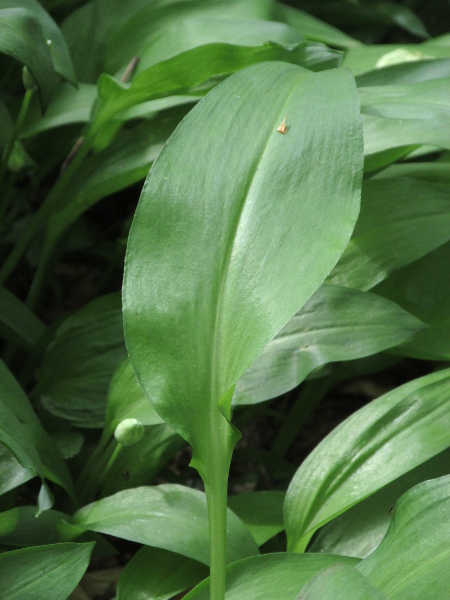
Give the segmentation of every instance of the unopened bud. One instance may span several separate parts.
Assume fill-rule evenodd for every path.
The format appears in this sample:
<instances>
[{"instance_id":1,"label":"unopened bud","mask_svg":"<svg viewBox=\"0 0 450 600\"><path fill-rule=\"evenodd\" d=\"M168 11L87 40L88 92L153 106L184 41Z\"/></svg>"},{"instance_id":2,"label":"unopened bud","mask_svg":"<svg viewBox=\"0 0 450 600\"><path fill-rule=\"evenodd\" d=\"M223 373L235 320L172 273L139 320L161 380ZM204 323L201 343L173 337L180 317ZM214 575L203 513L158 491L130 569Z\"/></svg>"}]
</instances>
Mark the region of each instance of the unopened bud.
<instances>
[{"instance_id":1,"label":"unopened bud","mask_svg":"<svg viewBox=\"0 0 450 600\"><path fill-rule=\"evenodd\" d=\"M134 418L129 418L122 421L115 429L114 436L118 443L122 444L124 446L131 446L139 442L143 438L144 432L144 427L141 422Z\"/></svg>"}]
</instances>

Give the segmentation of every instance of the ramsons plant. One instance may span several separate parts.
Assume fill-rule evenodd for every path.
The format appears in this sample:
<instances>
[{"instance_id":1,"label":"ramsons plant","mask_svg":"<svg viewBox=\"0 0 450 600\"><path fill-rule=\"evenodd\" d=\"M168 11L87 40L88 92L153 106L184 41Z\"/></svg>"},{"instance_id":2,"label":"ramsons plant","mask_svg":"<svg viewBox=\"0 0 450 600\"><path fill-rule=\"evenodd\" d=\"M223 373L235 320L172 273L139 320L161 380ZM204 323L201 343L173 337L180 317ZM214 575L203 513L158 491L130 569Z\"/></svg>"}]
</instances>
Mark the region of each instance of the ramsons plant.
<instances>
[{"instance_id":1,"label":"ramsons plant","mask_svg":"<svg viewBox=\"0 0 450 600\"><path fill-rule=\"evenodd\" d=\"M168 600L181 594L188 600L447 599L450 593L448 550L450 539L450 350L449 255L450 221L450 40L419 2L297 2L295 7L270 0L133 0L124 4L108 0L0 0L0 188L1 265L0 310L0 600L65 599ZM339 423L300 463L292 449L312 413L337 385L395 371L398 380ZM269 447L251 455L271 476L245 487L231 469L241 428L257 414L275 421ZM97 571L108 574L109 589L98 587ZM134 197L147 176L133 219Z\"/></svg>"}]
</instances>

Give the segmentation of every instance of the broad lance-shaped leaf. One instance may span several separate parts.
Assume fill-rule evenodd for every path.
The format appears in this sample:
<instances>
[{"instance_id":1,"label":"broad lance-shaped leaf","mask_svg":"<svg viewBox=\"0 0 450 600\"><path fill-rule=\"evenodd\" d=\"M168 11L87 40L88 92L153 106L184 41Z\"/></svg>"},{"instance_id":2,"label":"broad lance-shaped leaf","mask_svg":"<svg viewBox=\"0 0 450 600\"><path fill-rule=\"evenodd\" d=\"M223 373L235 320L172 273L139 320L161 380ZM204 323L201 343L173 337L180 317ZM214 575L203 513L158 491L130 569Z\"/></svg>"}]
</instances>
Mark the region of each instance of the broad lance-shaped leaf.
<instances>
[{"instance_id":1,"label":"broad lance-shaped leaf","mask_svg":"<svg viewBox=\"0 0 450 600\"><path fill-rule=\"evenodd\" d=\"M267 346L237 383L233 397L233 405L253 404L276 397L296 387L315 369L327 363L352 360L374 354L410 339L427 326L392 302L388 302L374 294L337 286L323 285Z\"/></svg>"},{"instance_id":2,"label":"broad lance-shaped leaf","mask_svg":"<svg viewBox=\"0 0 450 600\"><path fill-rule=\"evenodd\" d=\"M385 538L374 552L357 565L357 569L374 585L382 591L389 600L421 600L426 597L435 600L447 600L450 596L449 542L450 536L450 476L445 476L438 479L423 482L410 490L400 498L392 511L392 520Z\"/></svg>"},{"instance_id":3,"label":"broad lance-shaped leaf","mask_svg":"<svg viewBox=\"0 0 450 600\"><path fill-rule=\"evenodd\" d=\"M203 476L228 462L236 437L216 408L219 401L227 418L234 384L265 345L319 286L345 247L358 214L362 145L356 90L350 73L336 70L316 74L284 62L255 65L232 76L206 96L180 124L157 159L146 182L130 234L127 253L123 301L125 333L131 362L144 390L162 418L194 446L195 464ZM276 130L286 114L287 131L283 134Z\"/></svg>"},{"instance_id":4,"label":"broad lance-shaped leaf","mask_svg":"<svg viewBox=\"0 0 450 600\"><path fill-rule=\"evenodd\" d=\"M208 565L209 561L208 517L206 497L204 493L185 486L173 484L166 484L152 487L141 487L123 491L83 507L73 516L72 523L87 530L95 531L174 552ZM238 517L228 510L228 527L227 564L258 553L258 548L248 530Z\"/></svg>"},{"instance_id":5,"label":"broad lance-shaped leaf","mask_svg":"<svg viewBox=\"0 0 450 600\"><path fill-rule=\"evenodd\" d=\"M321 442L299 468L291 483L287 493L284 510L289 550L303 552L314 532L321 526L392 481L444 450L450 446L450 368L412 381L378 398L349 417Z\"/></svg>"}]
</instances>

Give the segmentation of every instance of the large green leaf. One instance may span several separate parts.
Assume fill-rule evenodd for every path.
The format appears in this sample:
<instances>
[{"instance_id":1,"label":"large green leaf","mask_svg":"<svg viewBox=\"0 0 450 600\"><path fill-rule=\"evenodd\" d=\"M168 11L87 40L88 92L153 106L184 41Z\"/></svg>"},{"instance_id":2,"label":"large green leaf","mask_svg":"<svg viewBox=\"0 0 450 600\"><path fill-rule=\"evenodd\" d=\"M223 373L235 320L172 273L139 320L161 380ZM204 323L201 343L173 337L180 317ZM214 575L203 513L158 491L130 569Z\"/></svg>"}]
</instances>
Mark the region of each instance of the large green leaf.
<instances>
[{"instance_id":1,"label":"large green leaf","mask_svg":"<svg viewBox=\"0 0 450 600\"><path fill-rule=\"evenodd\" d=\"M116 293L96 299L65 320L58 329L54 338L46 351L41 368L36 394L40 394L43 405L52 413L77 425L92 428L103 426L108 388L112 374L125 353L120 305L120 300Z\"/></svg>"},{"instance_id":2,"label":"large green leaf","mask_svg":"<svg viewBox=\"0 0 450 600\"><path fill-rule=\"evenodd\" d=\"M441 187L428 182L405 178L366 180L363 186L362 194L361 213L349 244L329 278L331 283L365 290L369 289L386 278L394 270L403 267L427 254L449 240L450 236L450 193Z\"/></svg>"},{"instance_id":3,"label":"large green leaf","mask_svg":"<svg viewBox=\"0 0 450 600\"><path fill-rule=\"evenodd\" d=\"M117 600L169 600L176 595L195 585L208 576L208 570L206 566L196 561L159 548L142 547L127 564L120 577L117 587Z\"/></svg>"},{"instance_id":4,"label":"large green leaf","mask_svg":"<svg viewBox=\"0 0 450 600\"><path fill-rule=\"evenodd\" d=\"M355 567L344 564L337 564L322 571L305 586L297 598L297 600L387 600L387 598L364 577Z\"/></svg>"},{"instance_id":5,"label":"large green leaf","mask_svg":"<svg viewBox=\"0 0 450 600\"><path fill-rule=\"evenodd\" d=\"M349 417L321 442L302 464L290 484L285 503L285 521L289 549L302 552L315 531L321 526L387 484L450 446L449 430L450 426L450 368L412 381L375 400Z\"/></svg>"},{"instance_id":6,"label":"large green leaf","mask_svg":"<svg viewBox=\"0 0 450 600\"><path fill-rule=\"evenodd\" d=\"M322 552L364 558L373 552L383 539L387 531L391 518L392 507L399 498L412 487L426 480L450 474L450 449L447 449L384 487L364 500L353 506L324 526L315 537L308 549L309 552Z\"/></svg>"},{"instance_id":7,"label":"large green leaf","mask_svg":"<svg viewBox=\"0 0 450 600\"><path fill-rule=\"evenodd\" d=\"M427 323L430 327L418 335L416 339L404 343L395 352L417 358L436 360L450 360L450 280L448 276L450 269L450 243L447 243L417 261L393 274L375 288L376 292L395 301Z\"/></svg>"},{"instance_id":8,"label":"large green leaf","mask_svg":"<svg viewBox=\"0 0 450 600\"><path fill-rule=\"evenodd\" d=\"M384 540L374 552L357 566L358 570L373 584L379 588L390 600L434 598L432 600L446 600L450 594L449 546L450 532L450 475L441 478L421 483L402 496L393 509L391 525Z\"/></svg>"},{"instance_id":9,"label":"large green leaf","mask_svg":"<svg viewBox=\"0 0 450 600\"><path fill-rule=\"evenodd\" d=\"M361 136L355 88L349 73L336 70L317 74L284 63L266 63L235 74L207 95L184 119L158 158L147 180L133 224L128 245L123 300L126 335L131 362L146 393L163 419L193 445L197 467L203 474L227 462L236 437L216 407L220 399L224 413L228 416L233 386L259 352L317 288L343 250L357 216L361 160ZM336 140L347 138L339 155L330 150ZM286 113L288 130L284 135L276 130Z\"/></svg>"},{"instance_id":10,"label":"large green leaf","mask_svg":"<svg viewBox=\"0 0 450 600\"><path fill-rule=\"evenodd\" d=\"M225 600L253 600L294 599L307 582L324 569L339 564L355 565L359 561L355 559L324 554L296 554L284 553L267 554L239 561L227 567L227 583ZM200 584L185 596L185 600L210 600L209 579Z\"/></svg>"},{"instance_id":11,"label":"large green leaf","mask_svg":"<svg viewBox=\"0 0 450 600\"><path fill-rule=\"evenodd\" d=\"M276 397L296 387L315 369L327 363L355 359L371 355L396 345L412 337L424 328L423 324L395 304L386 303L379 297L369 293L335 286L323 285L306 304L289 322L269 344L258 357L236 385L233 400L234 405L250 404Z\"/></svg>"},{"instance_id":12,"label":"large green leaf","mask_svg":"<svg viewBox=\"0 0 450 600\"><path fill-rule=\"evenodd\" d=\"M22 8L27 10L38 22L42 29L45 39L49 45L52 59L55 71L60 74L72 83L76 83L76 77L73 68L69 52L62 34L56 23L53 19L37 0L0 0L0 9L17 8Z\"/></svg>"},{"instance_id":13,"label":"large green leaf","mask_svg":"<svg viewBox=\"0 0 450 600\"><path fill-rule=\"evenodd\" d=\"M66 600L78 583L87 568L94 544L90 543L84 544L64 543L17 550L0 554L0 569L2 576L0 595L0 600L62 600Z\"/></svg>"},{"instance_id":14,"label":"large green leaf","mask_svg":"<svg viewBox=\"0 0 450 600\"><path fill-rule=\"evenodd\" d=\"M49 48L44 37L40 23L29 10L22 8L0 8L0 52L11 56L27 67L32 74L39 88L40 101L43 108L47 106L53 93L57 80Z\"/></svg>"},{"instance_id":15,"label":"large green leaf","mask_svg":"<svg viewBox=\"0 0 450 600\"><path fill-rule=\"evenodd\" d=\"M165 484L154 487L142 487L124 491L84 507L75 513L72 522L84 528L171 551L188 557L207 565L209 560L208 516L205 494L197 490L174 484ZM232 512L228 510L227 551L227 562L232 562L258 553L257 547L246 527Z\"/></svg>"}]
</instances>

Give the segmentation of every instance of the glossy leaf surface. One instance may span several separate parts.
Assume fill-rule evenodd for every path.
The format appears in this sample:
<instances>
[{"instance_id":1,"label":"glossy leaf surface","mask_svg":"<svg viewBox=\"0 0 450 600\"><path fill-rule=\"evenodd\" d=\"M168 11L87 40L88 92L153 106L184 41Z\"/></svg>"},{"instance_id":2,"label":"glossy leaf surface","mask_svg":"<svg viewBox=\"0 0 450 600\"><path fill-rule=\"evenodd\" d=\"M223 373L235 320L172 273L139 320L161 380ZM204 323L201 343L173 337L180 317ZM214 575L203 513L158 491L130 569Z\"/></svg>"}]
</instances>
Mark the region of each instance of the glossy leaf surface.
<instances>
[{"instance_id":1,"label":"glossy leaf surface","mask_svg":"<svg viewBox=\"0 0 450 600\"><path fill-rule=\"evenodd\" d=\"M391 523L385 538L377 549L357 566L358 570L383 592L391 600L398 600L402 599L417 600L427 597L437 600L446 600L450 593L450 571L448 567L450 528L450 476L447 476L421 483L402 496L393 509Z\"/></svg>"},{"instance_id":2,"label":"glossy leaf surface","mask_svg":"<svg viewBox=\"0 0 450 600\"><path fill-rule=\"evenodd\" d=\"M285 520L289 550L303 551L315 530L385 485L449 447L450 407L450 370L446 369L414 380L378 398L349 417L321 442L302 464L290 484L285 503Z\"/></svg>"},{"instance_id":3,"label":"glossy leaf surface","mask_svg":"<svg viewBox=\"0 0 450 600\"><path fill-rule=\"evenodd\" d=\"M274 554L267 554L243 560L229 566L226 573L227 577L226 600L241 600L245 598L249 600L271 600L275 598L294 599L307 582L325 568L338 564L357 565L357 559L323 554L306 554L276 553ZM185 600L209 600L209 580L205 580L185 596Z\"/></svg>"},{"instance_id":4,"label":"glossy leaf surface","mask_svg":"<svg viewBox=\"0 0 450 600\"><path fill-rule=\"evenodd\" d=\"M275 337L257 358L236 385L233 400L233 405L250 404L276 397L296 387L315 369L327 363L355 359L371 355L396 345L420 332L425 326L411 315L405 312L396 304L386 303L380 298L372 294L335 286L323 285L304 306Z\"/></svg>"},{"instance_id":5,"label":"glossy leaf surface","mask_svg":"<svg viewBox=\"0 0 450 600\"><path fill-rule=\"evenodd\" d=\"M288 64L268 63L237 73L212 91L187 116L166 145L148 177L129 237L123 299L125 328L130 359L143 388L161 416L193 446L200 470L212 461L212 443L231 448L235 438L222 416L216 423L220 425L222 440L217 440L216 425L210 424L220 399L227 416L233 385L260 351L317 288L343 250L357 215L361 158L361 137L354 84L346 71L332 71L316 74ZM344 137L348 140L339 155L326 151ZM288 114L286 135L276 131L284 115ZM318 110L327 89L327 110ZM327 191L333 186L333 198Z\"/></svg>"},{"instance_id":6,"label":"glossy leaf surface","mask_svg":"<svg viewBox=\"0 0 450 600\"><path fill-rule=\"evenodd\" d=\"M308 548L308 552L322 552L364 558L373 552L383 539L388 529L391 518L391 513L397 500L413 486L429 479L433 479L450 473L450 450L448 449L392 482L364 500L355 505L321 528Z\"/></svg>"},{"instance_id":7,"label":"glossy leaf surface","mask_svg":"<svg viewBox=\"0 0 450 600\"><path fill-rule=\"evenodd\" d=\"M180 555L159 548L143 547L127 564L120 577L117 588L117 600L169 600L179 593L195 585L207 577L209 572L206 566L198 562Z\"/></svg>"},{"instance_id":8,"label":"glossy leaf surface","mask_svg":"<svg viewBox=\"0 0 450 600\"><path fill-rule=\"evenodd\" d=\"M8 450L5 446L0 445L0 495L1 495L17 487L35 477L34 471L22 467L15 457L13 453Z\"/></svg>"},{"instance_id":9,"label":"glossy leaf surface","mask_svg":"<svg viewBox=\"0 0 450 600\"><path fill-rule=\"evenodd\" d=\"M0 555L0 570L2 574L2 584L0 590L0 600L6 600L56 600L67 600L68 595L72 592L86 570L94 544L84 544L66 543L30 548L8 552Z\"/></svg>"},{"instance_id":10,"label":"glossy leaf surface","mask_svg":"<svg viewBox=\"0 0 450 600\"><path fill-rule=\"evenodd\" d=\"M356 568L349 565L339 564L325 570L320 573L305 586L297 598L297 600L387 600L387 598L364 577Z\"/></svg>"},{"instance_id":11,"label":"glossy leaf surface","mask_svg":"<svg viewBox=\"0 0 450 600\"><path fill-rule=\"evenodd\" d=\"M190 488L173 484L166 484L154 487L143 487L126 490L82 508L73 516L73 523L81 527L178 553L208 565L209 561L208 517L205 494ZM257 547L246 527L232 512L228 510L227 547L227 562L232 562L258 553Z\"/></svg>"}]
</instances>

